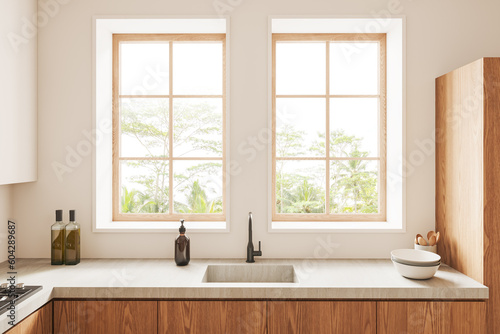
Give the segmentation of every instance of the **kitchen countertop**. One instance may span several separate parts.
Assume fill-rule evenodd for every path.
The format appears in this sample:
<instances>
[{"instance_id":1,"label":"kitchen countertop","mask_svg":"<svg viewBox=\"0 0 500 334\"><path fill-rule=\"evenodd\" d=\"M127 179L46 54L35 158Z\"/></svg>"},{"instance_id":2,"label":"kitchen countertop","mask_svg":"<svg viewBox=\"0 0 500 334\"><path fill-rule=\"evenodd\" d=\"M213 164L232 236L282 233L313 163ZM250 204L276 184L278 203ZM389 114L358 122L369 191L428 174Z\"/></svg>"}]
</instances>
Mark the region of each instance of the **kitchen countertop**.
<instances>
[{"instance_id":1,"label":"kitchen countertop","mask_svg":"<svg viewBox=\"0 0 500 334\"><path fill-rule=\"evenodd\" d=\"M50 259L18 259L16 264L17 282L22 282L28 285L42 285L43 289L17 306L17 322L54 298L94 298L205 299L347 299L355 300L382 299L398 300L419 299L446 300L479 300L488 298L488 288L470 278L443 264L434 277L428 280L413 280L404 278L397 273L390 260L368 260L348 259L344 260L282 259L276 260L256 259L256 264L246 264L244 259L191 260L190 265L183 267L177 267L172 259L83 259L81 263L75 266L50 266ZM298 283L206 283L202 282L207 266L213 264L240 264L245 266L264 265L293 264ZM6 282L8 269L7 261L0 264L1 282ZM0 330L4 331L9 328L7 316L3 314L0 318Z\"/></svg>"}]
</instances>

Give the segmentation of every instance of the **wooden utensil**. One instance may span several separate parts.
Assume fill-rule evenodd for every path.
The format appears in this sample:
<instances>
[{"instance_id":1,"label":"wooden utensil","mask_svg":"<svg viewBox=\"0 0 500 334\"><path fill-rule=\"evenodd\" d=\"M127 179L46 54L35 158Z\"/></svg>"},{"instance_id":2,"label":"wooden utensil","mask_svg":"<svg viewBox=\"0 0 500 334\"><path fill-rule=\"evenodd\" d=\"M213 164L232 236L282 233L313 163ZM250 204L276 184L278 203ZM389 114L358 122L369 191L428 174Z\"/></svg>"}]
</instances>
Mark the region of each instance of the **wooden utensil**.
<instances>
[{"instance_id":1,"label":"wooden utensil","mask_svg":"<svg viewBox=\"0 0 500 334\"><path fill-rule=\"evenodd\" d=\"M430 238L437 233L434 231L429 231L427 234L427 240L431 241L430 240Z\"/></svg>"},{"instance_id":2,"label":"wooden utensil","mask_svg":"<svg viewBox=\"0 0 500 334\"><path fill-rule=\"evenodd\" d=\"M419 237L418 240L418 244L423 246L427 246L427 242L426 241L423 237Z\"/></svg>"},{"instance_id":3,"label":"wooden utensil","mask_svg":"<svg viewBox=\"0 0 500 334\"><path fill-rule=\"evenodd\" d=\"M421 234L417 234L414 241L416 245L417 244L418 245L419 244L418 239L423 237L422 236Z\"/></svg>"},{"instance_id":4,"label":"wooden utensil","mask_svg":"<svg viewBox=\"0 0 500 334\"><path fill-rule=\"evenodd\" d=\"M436 238L436 244L439 242L441 237L440 236L440 232L437 232L435 236Z\"/></svg>"},{"instance_id":5,"label":"wooden utensil","mask_svg":"<svg viewBox=\"0 0 500 334\"><path fill-rule=\"evenodd\" d=\"M437 236L433 235L429 238L429 246L433 246L436 245L436 237Z\"/></svg>"}]
</instances>

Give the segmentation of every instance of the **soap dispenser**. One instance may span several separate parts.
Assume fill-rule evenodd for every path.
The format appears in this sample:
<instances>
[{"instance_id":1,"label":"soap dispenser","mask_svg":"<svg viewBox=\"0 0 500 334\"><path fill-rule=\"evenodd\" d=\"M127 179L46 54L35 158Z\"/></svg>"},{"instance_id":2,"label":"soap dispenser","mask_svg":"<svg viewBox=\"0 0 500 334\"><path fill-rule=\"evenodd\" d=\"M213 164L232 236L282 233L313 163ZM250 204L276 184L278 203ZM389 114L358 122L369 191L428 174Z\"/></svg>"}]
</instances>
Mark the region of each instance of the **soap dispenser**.
<instances>
[{"instance_id":1,"label":"soap dispenser","mask_svg":"<svg viewBox=\"0 0 500 334\"><path fill-rule=\"evenodd\" d=\"M179 235L175 241L175 261L178 266L184 266L188 264L190 260L190 239L185 235L186 229L184 226L184 220L180 220L181 224L179 231Z\"/></svg>"}]
</instances>

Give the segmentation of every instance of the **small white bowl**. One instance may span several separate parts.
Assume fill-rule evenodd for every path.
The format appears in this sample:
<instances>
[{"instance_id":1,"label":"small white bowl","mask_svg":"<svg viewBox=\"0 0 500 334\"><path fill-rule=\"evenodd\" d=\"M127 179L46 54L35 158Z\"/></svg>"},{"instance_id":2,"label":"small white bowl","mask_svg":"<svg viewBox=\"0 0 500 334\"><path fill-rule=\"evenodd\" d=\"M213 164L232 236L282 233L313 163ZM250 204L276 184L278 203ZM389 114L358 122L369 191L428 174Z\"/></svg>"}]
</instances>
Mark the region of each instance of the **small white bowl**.
<instances>
[{"instance_id":1,"label":"small white bowl","mask_svg":"<svg viewBox=\"0 0 500 334\"><path fill-rule=\"evenodd\" d=\"M439 255L434 253L420 250L410 249L399 249L391 251L391 256L399 262L411 265L434 265L438 263L441 259Z\"/></svg>"},{"instance_id":2,"label":"small white bowl","mask_svg":"<svg viewBox=\"0 0 500 334\"><path fill-rule=\"evenodd\" d=\"M407 265L392 261L397 271L404 277L412 279L418 279L420 280L432 278L438 270L440 265L430 266L427 267L423 266L415 266Z\"/></svg>"},{"instance_id":3,"label":"small white bowl","mask_svg":"<svg viewBox=\"0 0 500 334\"><path fill-rule=\"evenodd\" d=\"M414 244L414 249L417 250L427 251L430 252L438 254L437 253L437 245L429 246L423 246L418 244Z\"/></svg>"}]
</instances>

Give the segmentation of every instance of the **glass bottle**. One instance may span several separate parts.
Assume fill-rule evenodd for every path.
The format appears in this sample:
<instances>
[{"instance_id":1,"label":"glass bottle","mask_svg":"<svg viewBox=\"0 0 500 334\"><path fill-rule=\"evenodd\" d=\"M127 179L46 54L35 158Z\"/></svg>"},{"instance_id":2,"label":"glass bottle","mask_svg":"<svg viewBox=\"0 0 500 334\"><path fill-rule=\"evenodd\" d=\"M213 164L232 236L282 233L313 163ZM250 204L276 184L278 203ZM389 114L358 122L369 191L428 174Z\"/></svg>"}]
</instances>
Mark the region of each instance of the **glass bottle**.
<instances>
[{"instance_id":1,"label":"glass bottle","mask_svg":"<svg viewBox=\"0 0 500 334\"><path fill-rule=\"evenodd\" d=\"M66 226L66 233L65 262L66 265L75 265L80 263L80 225L76 222L75 217L75 210L70 210L69 215L69 222Z\"/></svg>"},{"instance_id":2,"label":"glass bottle","mask_svg":"<svg viewBox=\"0 0 500 334\"><path fill-rule=\"evenodd\" d=\"M63 222L63 210L56 210L56 221L51 227L51 265L63 265L65 257L65 225Z\"/></svg>"},{"instance_id":3,"label":"glass bottle","mask_svg":"<svg viewBox=\"0 0 500 334\"><path fill-rule=\"evenodd\" d=\"M178 266L184 266L188 264L190 260L190 239L185 235L186 229L183 224L184 224L184 220L180 220L181 224L179 230L180 234L175 241L175 261Z\"/></svg>"}]
</instances>

